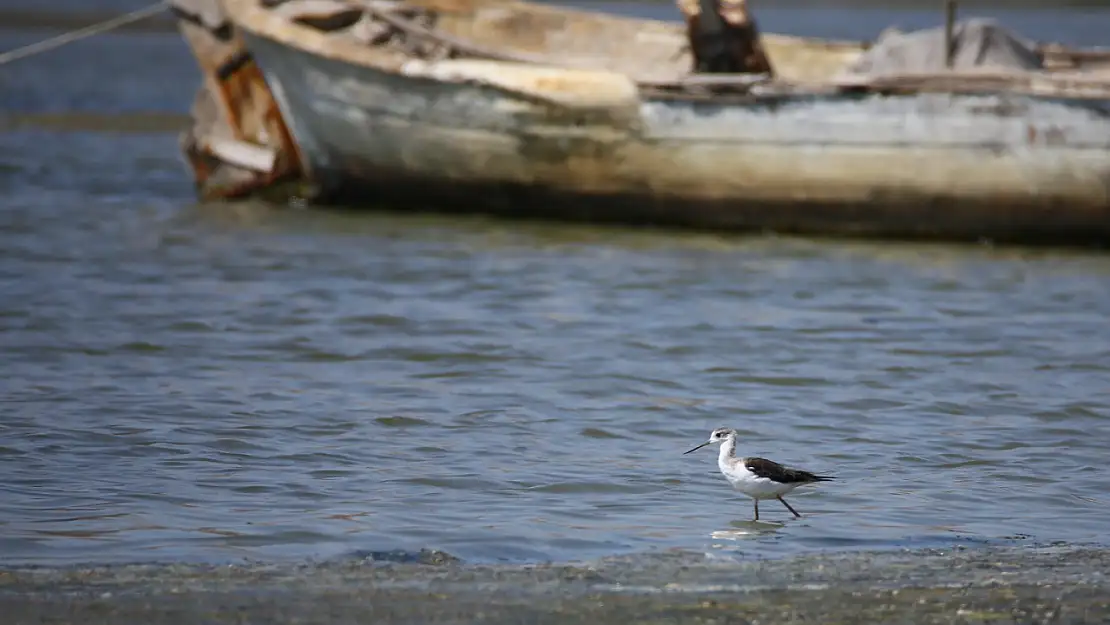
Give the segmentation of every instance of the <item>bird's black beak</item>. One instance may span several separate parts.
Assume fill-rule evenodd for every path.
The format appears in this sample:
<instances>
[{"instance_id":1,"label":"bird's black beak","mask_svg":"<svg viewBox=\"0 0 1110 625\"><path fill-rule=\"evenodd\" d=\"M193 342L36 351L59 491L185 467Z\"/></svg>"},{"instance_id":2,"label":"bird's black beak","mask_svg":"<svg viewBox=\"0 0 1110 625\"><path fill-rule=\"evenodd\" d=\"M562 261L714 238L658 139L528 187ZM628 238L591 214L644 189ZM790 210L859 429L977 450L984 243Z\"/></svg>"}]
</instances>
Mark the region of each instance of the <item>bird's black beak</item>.
<instances>
[{"instance_id":1,"label":"bird's black beak","mask_svg":"<svg viewBox=\"0 0 1110 625\"><path fill-rule=\"evenodd\" d=\"M710 444L711 444L712 441L706 441L700 445L692 449L691 449L683 454L684 455L691 453L700 449Z\"/></svg>"}]
</instances>

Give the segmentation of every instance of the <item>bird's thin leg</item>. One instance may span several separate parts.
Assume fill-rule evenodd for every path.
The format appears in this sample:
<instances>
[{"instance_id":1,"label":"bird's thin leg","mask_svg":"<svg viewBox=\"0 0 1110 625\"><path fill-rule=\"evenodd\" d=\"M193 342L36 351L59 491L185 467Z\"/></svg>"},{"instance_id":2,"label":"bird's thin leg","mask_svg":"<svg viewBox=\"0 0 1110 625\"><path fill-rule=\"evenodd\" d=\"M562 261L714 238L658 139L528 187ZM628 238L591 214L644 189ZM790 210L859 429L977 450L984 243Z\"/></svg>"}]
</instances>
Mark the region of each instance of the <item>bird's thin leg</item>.
<instances>
[{"instance_id":1,"label":"bird's thin leg","mask_svg":"<svg viewBox=\"0 0 1110 625\"><path fill-rule=\"evenodd\" d=\"M758 521L759 520L759 516L758 499L753 499L754 505L754 520Z\"/></svg>"},{"instance_id":2,"label":"bird's thin leg","mask_svg":"<svg viewBox=\"0 0 1110 625\"><path fill-rule=\"evenodd\" d=\"M788 503L780 496L776 498L793 513L796 518L800 518L801 515Z\"/></svg>"}]
</instances>

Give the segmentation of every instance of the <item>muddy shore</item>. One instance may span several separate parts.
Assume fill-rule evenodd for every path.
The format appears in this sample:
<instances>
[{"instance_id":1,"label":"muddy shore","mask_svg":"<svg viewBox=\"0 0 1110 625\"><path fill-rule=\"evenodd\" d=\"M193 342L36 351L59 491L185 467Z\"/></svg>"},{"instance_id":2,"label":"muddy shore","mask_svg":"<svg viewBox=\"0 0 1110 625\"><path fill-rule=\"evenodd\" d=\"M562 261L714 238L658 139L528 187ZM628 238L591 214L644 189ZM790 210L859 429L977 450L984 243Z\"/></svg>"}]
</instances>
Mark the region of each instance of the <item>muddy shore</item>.
<instances>
[{"instance_id":1,"label":"muddy shore","mask_svg":"<svg viewBox=\"0 0 1110 625\"><path fill-rule=\"evenodd\" d=\"M0 613L7 624L54 623L112 624L244 623L538 623L666 623L965 623L988 622L1053 623L1110 623L1110 549L1050 548L986 548L823 555L771 561L723 561L685 552L608 559L589 564L515 566L467 565L435 552L422 554L413 562L383 562L372 557L310 564L260 564L208 566L170 564L58 568L9 568L0 570Z\"/></svg>"}]
</instances>

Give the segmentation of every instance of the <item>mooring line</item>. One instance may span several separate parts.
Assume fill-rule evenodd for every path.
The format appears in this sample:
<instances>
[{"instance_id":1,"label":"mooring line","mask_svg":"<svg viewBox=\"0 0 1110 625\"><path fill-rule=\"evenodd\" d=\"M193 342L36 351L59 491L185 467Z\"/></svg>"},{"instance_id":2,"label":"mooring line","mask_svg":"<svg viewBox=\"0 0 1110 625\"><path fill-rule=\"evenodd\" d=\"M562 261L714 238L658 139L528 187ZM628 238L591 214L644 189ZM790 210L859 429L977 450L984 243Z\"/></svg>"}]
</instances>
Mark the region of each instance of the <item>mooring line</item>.
<instances>
[{"instance_id":1,"label":"mooring line","mask_svg":"<svg viewBox=\"0 0 1110 625\"><path fill-rule=\"evenodd\" d=\"M149 18L168 8L171 0L162 0L155 4L100 22L41 41L9 51L0 54L0 65L45 52L85 38L104 33L128 24Z\"/></svg>"}]
</instances>

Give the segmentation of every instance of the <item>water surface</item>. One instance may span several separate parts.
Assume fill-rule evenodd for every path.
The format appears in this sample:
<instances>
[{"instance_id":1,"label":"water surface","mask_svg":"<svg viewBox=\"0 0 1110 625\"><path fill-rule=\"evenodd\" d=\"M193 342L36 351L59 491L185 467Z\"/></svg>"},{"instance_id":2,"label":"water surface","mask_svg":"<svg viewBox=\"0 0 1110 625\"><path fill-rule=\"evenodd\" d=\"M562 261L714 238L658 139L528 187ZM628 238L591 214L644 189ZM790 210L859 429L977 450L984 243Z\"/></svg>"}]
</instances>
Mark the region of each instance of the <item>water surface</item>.
<instances>
[{"instance_id":1,"label":"water surface","mask_svg":"<svg viewBox=\"0 0 1110 625\"><path fill-rule=\"evenodd\" d=\"M172 133L88 127L65 132L21 122L0 135L0 523L0 550L7 563L113 562L143 560L302 559L373 550L440 548L470 561L567 560L680 547L756 558L826 550L1062 541L1106 543L1110 478L1105 462L1110 435L1110 258L1048 251L714 236L463 219L301 212L256 206L197 206ZM187 108L197 78L192 59L173 36L141 34L98 39L0 70L1 105L9 119L28 113L179 114ZM741 450L837 475L842 480L790 498L803 519L764 503L765 525L751 525L751 502L730 492L709 451L680 455L722 424L743 432ZM889 23L931 19L932 12L888 12L862 20L768 10L766 29L870 37ZM1086 43L1099 24L1089 11L1026 12L1032 36ZM4 49L40 38L42 32L0 31Z\"/></svg>"}]
</instances>

